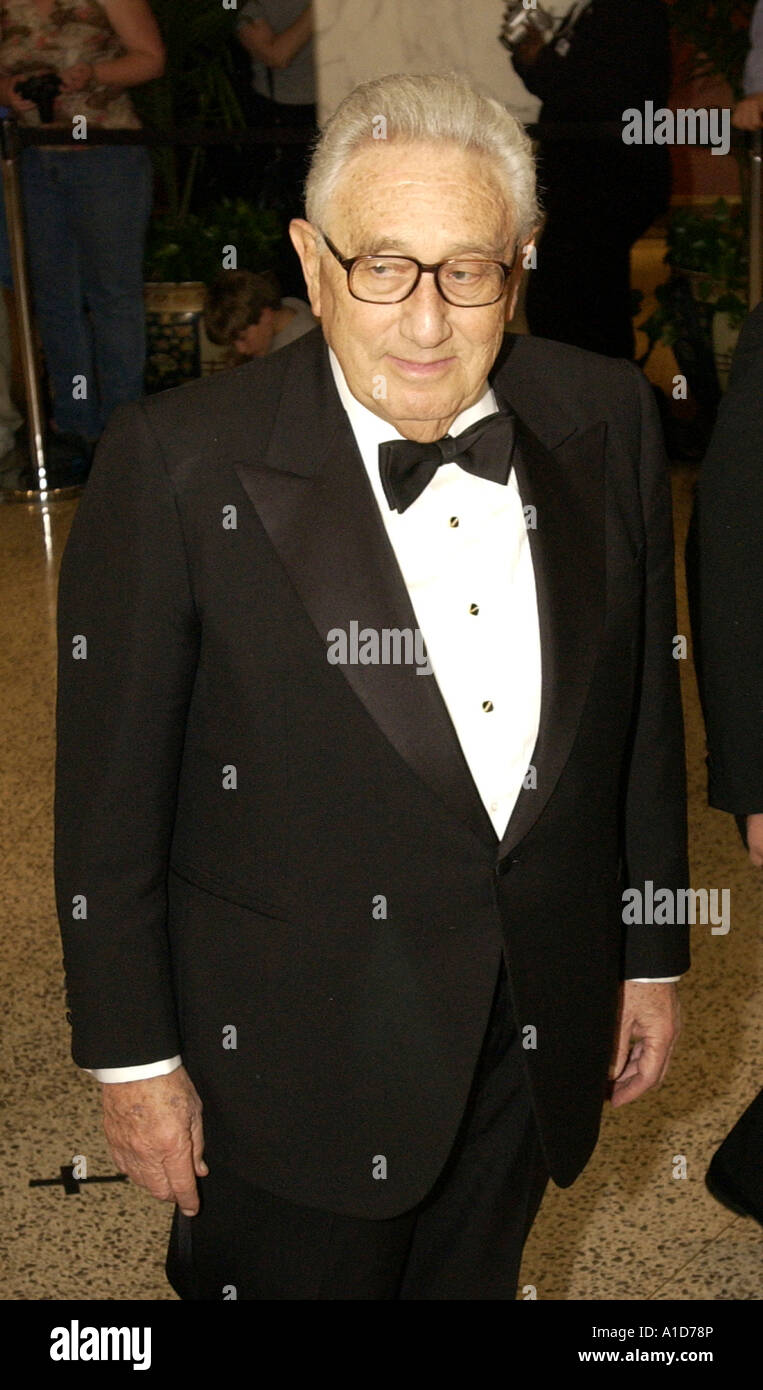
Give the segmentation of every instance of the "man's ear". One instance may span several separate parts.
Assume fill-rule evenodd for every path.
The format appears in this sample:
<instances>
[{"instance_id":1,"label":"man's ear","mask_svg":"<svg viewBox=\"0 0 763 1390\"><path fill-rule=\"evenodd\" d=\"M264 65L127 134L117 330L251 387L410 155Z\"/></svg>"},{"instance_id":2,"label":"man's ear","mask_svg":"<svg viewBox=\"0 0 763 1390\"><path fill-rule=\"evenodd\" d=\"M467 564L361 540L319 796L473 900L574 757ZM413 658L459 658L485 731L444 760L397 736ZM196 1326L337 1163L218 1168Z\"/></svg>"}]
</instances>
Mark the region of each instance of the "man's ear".
<instances>
[{"instance_id":1,"label":"man's ear","mask_svg":"<svg viewBox=\"0 0 763 1390\"><path fill-rule=\"evenodd\" d=\"M317 231L307 220L296 218L291 220L289 227L290 238L300 260L311 308L315 317L320 318L320 288L319 265L320 259L317 248Z\"/></svg>"}]
</instances>

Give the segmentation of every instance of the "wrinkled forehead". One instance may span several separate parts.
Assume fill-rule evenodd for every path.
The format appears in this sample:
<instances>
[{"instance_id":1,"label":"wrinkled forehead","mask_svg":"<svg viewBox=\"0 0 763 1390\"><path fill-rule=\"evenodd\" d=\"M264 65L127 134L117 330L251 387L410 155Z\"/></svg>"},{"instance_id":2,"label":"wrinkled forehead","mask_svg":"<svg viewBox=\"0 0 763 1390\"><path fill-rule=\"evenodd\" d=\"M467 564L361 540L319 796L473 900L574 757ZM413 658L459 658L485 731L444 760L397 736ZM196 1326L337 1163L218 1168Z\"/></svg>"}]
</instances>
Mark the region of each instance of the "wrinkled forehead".
<instances>
[{"instance_id":1,"label":"wrinkled forehead","mask_svg":"<svg viewBox=\"0 0 763 1390\"><path fill-rule=\"evenodd\" d=\"M328 203L325 229L346 255L396 248L413 253L424 246L452 247L456 251L469 249L495 255L503 253L511 239L516 219L503 172L493 157L480 151L461 148L450 142L418 142L368 141L345 162Z\"/></svg>"}]
</instances>

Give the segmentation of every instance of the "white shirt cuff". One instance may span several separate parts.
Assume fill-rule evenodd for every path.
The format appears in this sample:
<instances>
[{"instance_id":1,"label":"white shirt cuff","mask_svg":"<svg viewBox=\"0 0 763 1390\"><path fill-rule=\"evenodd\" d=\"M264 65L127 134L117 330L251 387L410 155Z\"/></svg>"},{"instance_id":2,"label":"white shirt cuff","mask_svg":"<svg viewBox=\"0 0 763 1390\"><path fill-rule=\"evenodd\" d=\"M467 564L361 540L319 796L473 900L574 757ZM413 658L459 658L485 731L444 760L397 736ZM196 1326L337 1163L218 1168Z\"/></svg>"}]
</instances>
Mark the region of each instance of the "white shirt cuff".
<instances>
[{"instance_id":1,"label":"white shirt cuff","mask_svg":"<svg viewBox=\"0 0 763 1390\"><path fill-rule=\"evenodd\" d=\"M654 983L671 983L676 982L681 978L680 974L679 976L665 977L630 977L630 980L625 982Z\"/></svg>"},{"instance_id":2,"label":"white shirt cuff","mask_svg":"<svg viewBox=\"0 0 763 1390\"><path fill-rule=\"evenodd\" d=\"M143 1080L163 1075L169 1074L182 1065L182 1056L177 1056L142 1065L111 1068L83 1069L93 1076L100 1082L107 1083L113 1083Z\"/></svg>"}]
</instances>

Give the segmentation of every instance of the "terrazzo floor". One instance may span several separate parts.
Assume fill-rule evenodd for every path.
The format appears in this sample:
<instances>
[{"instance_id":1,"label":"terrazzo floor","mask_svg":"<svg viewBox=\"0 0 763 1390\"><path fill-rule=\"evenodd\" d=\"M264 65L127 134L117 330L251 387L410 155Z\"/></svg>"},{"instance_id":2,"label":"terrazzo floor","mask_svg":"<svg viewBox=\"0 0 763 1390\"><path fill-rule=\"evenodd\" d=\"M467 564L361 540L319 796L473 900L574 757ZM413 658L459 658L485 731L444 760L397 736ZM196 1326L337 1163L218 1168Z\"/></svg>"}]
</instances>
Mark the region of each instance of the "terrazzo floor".
<instances>
[{"instance_id":1,"label":"terrazzo floor","mask_svg":"<svg viewBox=\"0 0 763 1390\"><path fill-rule=\"evenodd\" d=\"M61 500L48 506L0 505L0 736L3 750L0 867L4 905L0 927L1 1106L0 1113L0 1260L3 1299L175 1299L162 1271L171 1210L126 1181L89 1185L77 1195L66 1195L62 1184L30 1187L30 1179L54 1179L76 1155L85 1155L89 1177L115 1174L100 1126L99 1087L71 1063L51 871L56 579L58 563L77 502ZM763 1296L763 1230L751 1220L733 1216L706 1192L703 1175L714 1150L761 1085L762 1028L763 878L744 857L733 819L706 808L703 736L691 663L682 662L686 717L693 883L732 889L732 928L726 937L695 927L693 968L681 987L683 1033L667 1079L661 1090L604 1117L601 1141L585 1172L571 1190L549 1189L525 1251L518 1296L550 1300L755 1300ZM686 467L674 469L677 554L682 555L694 473ZM679 632L689 632L682 570L679 565ZM685 1158L686 1178L673 1177L677 1156Z\"/></svg>"}]
</instances>

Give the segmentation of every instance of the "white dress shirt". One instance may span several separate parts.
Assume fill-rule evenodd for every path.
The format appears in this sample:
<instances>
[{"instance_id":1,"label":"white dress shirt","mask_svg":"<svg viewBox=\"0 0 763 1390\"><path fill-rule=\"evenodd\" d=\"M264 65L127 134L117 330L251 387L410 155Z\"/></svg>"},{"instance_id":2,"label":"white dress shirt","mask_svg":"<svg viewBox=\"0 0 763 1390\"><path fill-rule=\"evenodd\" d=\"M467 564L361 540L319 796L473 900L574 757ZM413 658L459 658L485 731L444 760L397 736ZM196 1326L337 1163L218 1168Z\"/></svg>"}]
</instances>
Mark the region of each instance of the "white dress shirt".
<instances>
[{"instance_id":1,"label":"white dress shirt","mask_svg":"<svg viewBox=\"0 0 763 1390\"><path fill-rule=\"evenodd\" d=\"M514 469L506 486L470 474L455 463L440 466L422 494L401 514L390 508L382 487L378 463L379 443L405 437L352 396L335 354L329 349L330 363L342 405L346 411L372 490L409 594L433 672L479 794L499 839L503 836L531 763L539 726L541 698L541 651L535 582L528 534ZM111 1082L145 1079L173 1071L183 1060L178 1056L142 1066L92 1070L98 1081ZM457 416L448 432L455 436L498 408L492 388L487 386L480 400Z\"/></svg>"},{"instance_id":2,"label":"white dress shirt","mask_svg":"<svg viewBox=\"0 0 763 1390\"><path fill-rule=\"evenodd\" d=\"M538 733L541 692L541 652L533 567L521 500L513 470L506 486L472 475L455 463L440 466L422 494L401 514L389 507L382 487L378 463L379 443L404 437L394 427L358 402L349 390L334 352L329 355L339 396L349 418L370 483L414 609L430 663L481 799L500 840L506 827L528 769ZM488 386L479 401L458 415L448 432L454 436L497 409L496 397Z\"/></svg>"}]
</instances>

